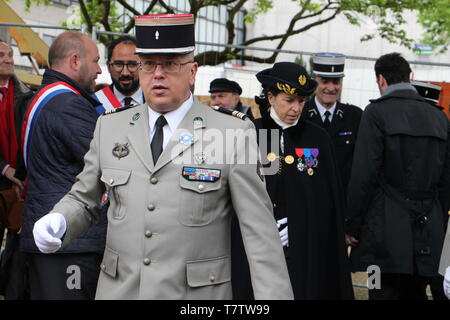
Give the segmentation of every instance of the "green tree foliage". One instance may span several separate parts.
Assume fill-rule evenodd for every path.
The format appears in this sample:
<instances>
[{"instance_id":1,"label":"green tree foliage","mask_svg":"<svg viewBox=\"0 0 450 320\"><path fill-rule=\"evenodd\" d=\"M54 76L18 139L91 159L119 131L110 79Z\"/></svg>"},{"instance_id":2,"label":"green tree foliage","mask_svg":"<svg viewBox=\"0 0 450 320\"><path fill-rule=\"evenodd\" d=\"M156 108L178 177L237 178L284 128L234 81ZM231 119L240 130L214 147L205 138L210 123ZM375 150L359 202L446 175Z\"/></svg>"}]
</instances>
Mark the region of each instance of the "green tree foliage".
<instances>
[{"instance_id":1,"label":"green tree foliage","mask_svg":"<svg viewBox=\"0 0 450 320\"><path fill-rule=\"evenodd\" d=\"M445 52L450 45L450 0L434 0L432 1L423 1L429 3L419 13L419 22L425 27L426 31L423 40L423 42L432 46L440 48L440 52Z\"/></svg>"},{"instance_id":2,"label":"green tree foliage","mask_svg":"<svg viewBox=\"0 0 450 320\"><path fill-rule=\"evenodd\" d=\"M437 47L442 52L446 51L449 44L450 34L450 0L290 0L298 4L298 10L292 13L292 17L288 26L282 33L265 35L245 40L240 46L256 46L263 41L273 41L276 49L282 49L289 37L309 30L317 26L331 21L340 15L345 16L352 25L359 26L362 22L362 17L371 19L378 27L374 33L364 35L360 41L367 41L379 36L391 42L410 48L414 42L407 34L406 27L405 12L410 11L417 13L418 21L424 27L426 32L422 40L427 44ZM163 0L149 0L143 10L131 6L127 0L78 0L79 6L80 22L86 25L89 32L95 28L106 31L128 33L132 31L134 26L134 16L155 13L176 13L176 9ZM227 34L226 43L230 45L235 44L235 17L239 11L245 9L245 23L252 23L274 7L275 0L188 0L190 13L197 17L199 10L206 7L223 5L227 7L228 19L226 24ZM238 48L227 47L201 53L195 58L202 64L216 65L237 57L243 60L259 62L273 63L279 53L275 52L270 56L264 58L247 55L244 50ZM100 36L99 40L106 45L112 40L109 36ZM26 4L37 3L48 3L48 0L26 0ZM126 10L117 10L121 6ZM123 14L129 17L124 19ZM125 25L122 21L128 21Z\"/></svg>"}]
</instances>

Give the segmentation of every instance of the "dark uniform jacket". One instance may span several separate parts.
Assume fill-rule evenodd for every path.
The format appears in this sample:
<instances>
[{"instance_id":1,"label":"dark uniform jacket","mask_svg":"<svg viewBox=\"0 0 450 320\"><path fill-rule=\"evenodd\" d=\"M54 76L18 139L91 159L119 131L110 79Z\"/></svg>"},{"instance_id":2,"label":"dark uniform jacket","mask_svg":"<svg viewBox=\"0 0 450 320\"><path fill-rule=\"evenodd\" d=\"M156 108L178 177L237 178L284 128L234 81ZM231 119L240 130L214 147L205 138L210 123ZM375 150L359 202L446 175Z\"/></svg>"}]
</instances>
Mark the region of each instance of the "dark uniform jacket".
<instances>
[{"instance_id":1,"label":"dark uniform jacket","mask_svg":"<svg viewBox=\"0 0 450 320\"><path fill-rule=\"evenodd\" d=\"M23 251L32 252L39 252L35 244L32 232L34 223L43 216L50 212L54 205L71 189L76 177L82 170L84 166L83 158L89 147L95 127L98 114L95 108L99 103L73 81L63 74L53 70L46 70L38 93L45 86L58 81L66 82L80 92L82 96L70 92L57 94L43 106L35 123L31 136L27 165L28 192L26 196L25 207L21 237L21 247ZM74 241L69 246L57 252L103 252L106 239L106 216L103 216L99 223Z\"/></svg>"},{"instance_id":2,"label":"dark uniform jacket","mask_svg":"<svg viewBox=\"0 0 450 320\"><path fill-rule=\"evenodd\" d=\"M15 124L16 136L19 147L20 147L20 141L22 125L29 101L33 95L33 92L23 83L15 76L13 76L14 90L14 120ZM11 187L11 182L4 176L0 174L0 190L4 190ZM0 152L0 172L2 172L6 165L9 165L5 161L1 151Z\"/></svg>"},{"instance_id":3,"label":"dark uniform jacket","mask_svg":"<svg viewBox=\"0 0 450 320\"><path fill-rule=\"evenodd\" d=\"M348 104L344 104L338 101L334 112L329 130L327 130L332 140L336 154L337 166L344 190L344 195L347 188L350 177L352 163L355 144L358 132L362 111L359 107ZM303 117L323 127L323 122L315 102L314 96L312 99L306 103L303 112Z\"/></svg>"},{"instance_id":4,"label":"dark uniform jacket","mask_svg":"<svg viewBox=\"0 0 450 320\"><path fill-rule=\"evenodd\" d=\"M444 232L444 218L448 210L448 199L450 195L450 165L449 122L444 113L427 103L418 94L411 90L396 90L372 102L365 110L362 117L348 192L349 221L347 227L347 233L359 239L359 245L352 249L351 260L354 271L365 271L368 265L378 265L383 273L417 274L423 276L433 276L437 273Z\"/></svg>"},{"instance_id":5,"label":"dark uniform jacket","mask_svg":"<svg viewBox=\"0 0 450 320\"><path fill-rule=\"evenodd\" d=\"M280 172L273 175L266 175L266 187L273 203L275 218L278 220L284 217L288 217L289 248L284 248L295 299L353 299L353 294L344 236L344 201L342 189L338 187L338 174L336 170L335 159L330 139L323 129L310 122L300 119L297 125L284 130L284 157L291 155L295 161L291 164L287 164L282 158ZM236 254L240 237L233 235L235 253L232 257L233 269L233 287L235 298L243 299L249 298L242 294L247 292L249 285L248 281L244 281L246 269L241 255ZM268 114L264 118L256 120L258 128L283 131ZM296 154L302 153L297 149L317 149L318 154L315 159L309 158L311 169L308 174L307 158ZM281 152L279 149L271 150L270 135L268 133L267 152L264 145L267 141L260 141L260 148L263 157L272 152L279 156ZM299 158L305 165L301 172L298 168ZM271 164L278 166L276 161Z\"/></svg>"}]
</instances>

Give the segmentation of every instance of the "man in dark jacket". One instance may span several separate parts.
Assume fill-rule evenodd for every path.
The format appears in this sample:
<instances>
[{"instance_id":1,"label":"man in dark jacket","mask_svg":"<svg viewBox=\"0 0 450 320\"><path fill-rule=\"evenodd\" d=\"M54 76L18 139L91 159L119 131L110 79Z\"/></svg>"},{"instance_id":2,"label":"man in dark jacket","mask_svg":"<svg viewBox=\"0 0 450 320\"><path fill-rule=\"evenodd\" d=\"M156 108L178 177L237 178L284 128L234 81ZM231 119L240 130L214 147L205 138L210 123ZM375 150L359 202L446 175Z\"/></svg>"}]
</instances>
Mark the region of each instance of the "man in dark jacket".
<instances>
[{"instance_id":1,"label":"man in dark jacket","mask_svg":"<svg viewBox=\"0 0 450 320\"><path fill-rule=\"evenodd\" d=\"M2 243L5 227L8 231L5 247L0 267L0 293L8 300L27 299L25 264L23 255L19 249L19 236L20 220L23 213L23 202L19 191L24 188L22 182L15 175L18 162L17 156L20 143L20 133L27 106L34 93L14 75L14 67L13 50L7 43L0 40L0 173L0 190L8 203L6 208L0 208L0 244Z\"/></svg>"},{"instance_id":2,"label":"man in dark jacket","mask_svg":"<svg viewBox=\"0 0 450 320\"><path fill-rule=\"evenodd\" d=\"M56 38L49 50L49 60L50 68L44 74L42 85L29 106L23 127L23 155L27 171L28 186L21 237L21 249L26 252L30 270L30 291L32 299L94 299L95 292L106 235L106 216L100 223L72 242L69 246L55 254L47 255L40 253L33 240L32 231L34 223L49 211L70 189L84 165L83 157L89 148L98 115L96 108L98 104L90 95L94 90L96 76L101 73L98 50L94 42L84 35L74 32L65 32Z\"/></svg>"},{"instance_id":3,"label":"man in dark jacket","mask_svg":"<svg viewBox=\"0 0 450 320\"><path fill-rule=\"evenodd\" d=\"M220 106L227 109L234 110L241 112L245 114L252 120L254 119L250 106L244 106L240 100L240 96L242 93L242 89L238 83L234 81L223 78L217 78L210 82L210 87L209 91L211 100L211 106Z\"/></svg>"},{"instance_id":4,"label":"man in dark jacket","mask_svg":"<svg viewBox=\"0 0 450 320\"><path fill-rule=\"evenodd\" d=\"M303 112L303 117L319 125L325 129L331 137L336 153L337 166L343 187L345 193L350 177L354 148L356 140L362 112L361 108L350 104L341 103L338 99L340 98L344 73L345 55L337 53L318 53L313 56L313 73L318 84L316 91L315 96L306 103Z\"/></svg>"},{"instance_id":5,"label":"man in dark jacket","mask_svg":"<svg viewBox=\"0 0 450 320\"><path fill-rule=\"evenodd\" d=\"M380 268L381 280L378 287L375 282L373 288L369 291L369 299L426 299L425 287L430 278L437 275L444 234L444 218L447 213L450 193L450 157L449 122L444 113L427 103L416 91L409 81L411 70L406 60L397 53L392 53L380 57L375 64L375 72L379 89L382 97L371 102L363 113L355 153L348 193L349 220L347 226L347 244L352 245L351 260L353 271L366 271L368 266L374 265Z\"/></svg>"}]
</instances>

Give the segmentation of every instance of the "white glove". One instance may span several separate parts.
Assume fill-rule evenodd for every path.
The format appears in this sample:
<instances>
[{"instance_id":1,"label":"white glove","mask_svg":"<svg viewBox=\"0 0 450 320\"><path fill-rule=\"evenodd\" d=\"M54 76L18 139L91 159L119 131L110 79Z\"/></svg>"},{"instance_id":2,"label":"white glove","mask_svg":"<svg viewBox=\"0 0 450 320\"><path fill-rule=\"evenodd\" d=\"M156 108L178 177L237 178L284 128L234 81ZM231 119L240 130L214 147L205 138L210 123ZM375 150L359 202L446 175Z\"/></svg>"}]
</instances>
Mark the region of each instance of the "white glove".
<instances>
[{"instance_id":1,"label":"white glove","mask_svg":"<svg viewBox=\"0 0 450 320\"><path fill-rule=\"evenodd\" d=\"M41 252L46 253L53 253L57 251L61 247L62 243L61 239L65 232L67 227L66 225L66 221L63 215L59 213L51 213L44 216L35 223L33 230L33 234L36 245Z\"/></svg>"},{"instance_id":2,"label":"white glove","mask_svg":"<svg viewBox=\"0 0 450 320\"><path fill-rule=\"evenodd\" d=\"M285 246L289 247L288 236L288 226L286 225L280 232L279 230L279 234L282 244L283 248ZM277 220L277 227L280 228L280 227L288 222L287 217L286 217L279 220Z\"/></svg>"},{"instance_id":3,"label":"white glove","mask_svg":"<svg viewBox=\"0 0 450 320\"><path fill-rule=\"evenodd\" d=\"M450 299L450 267L449 265L446 269L445 278L444 276L443 286L444 292L447 298Z\"/></svg>"}]
</instances>

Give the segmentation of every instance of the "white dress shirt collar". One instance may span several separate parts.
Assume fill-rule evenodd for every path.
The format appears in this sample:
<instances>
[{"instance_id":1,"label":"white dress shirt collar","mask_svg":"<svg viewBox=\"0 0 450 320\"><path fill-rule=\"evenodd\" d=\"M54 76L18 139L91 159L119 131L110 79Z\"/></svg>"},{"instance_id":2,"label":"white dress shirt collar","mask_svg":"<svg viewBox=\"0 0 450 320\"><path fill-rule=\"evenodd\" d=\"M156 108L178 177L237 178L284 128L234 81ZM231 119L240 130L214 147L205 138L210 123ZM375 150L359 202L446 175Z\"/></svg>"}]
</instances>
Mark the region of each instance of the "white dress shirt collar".
<instances>
[{"instance_id":1,"label":"white dress shirt collar","mask_svg":"<svg viewBox=\"0 0 450 320\"><path fill-rule=\"evenodd\" d=\"M167 125L163 126L164 139L163 144L163 148L168 144L172 135L175 131L192 106L193 104L193 97L191 92L190 97L178 108L174 110L164 114L165 119L166 117ZM162 114L155 111L149 106L148 108L149 112L149 126L150 130L149 135L151 142L155 131L155 125L156 121Z\"/></svg>"},{"instance_id":2,"label":"white dress shirt collar","mask_svg":"<svg viewBox=\"0 0 450 320\"><path fill-rule=\"evenodd\" d=\"M131 105L132 104L134 104L139 105L144 103L142 89L139 87L137 91L132 95L130 96L132 99ZM113 88L114 94L121 104L124 105L124 99L128 96L126 96L119 91L114 85Z\"/></svg>"},{"instance_id":3,"label":"white dress shirt collar","mask_svg":"<svg viewBox=\"0 0 450 320\"><path fill-rule=\"evenodd\" d=\"M315 101L316 105L321 117L322 121L325 121L325 112L328 111L331 113L329 117L330 122L331 122L336 108L337 102L335 102L333 106L329 109L327 109L321 105L317 98L318 97L315 97Z\"/></svg>"}]
</instances>

